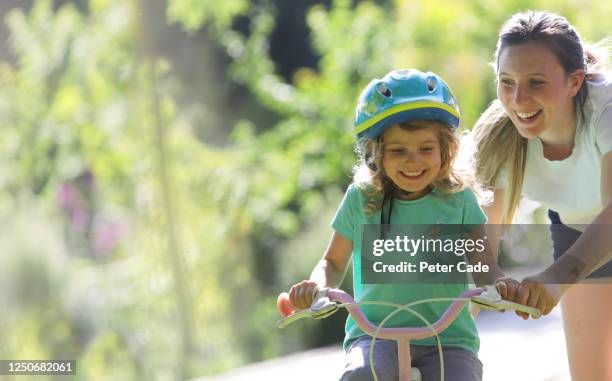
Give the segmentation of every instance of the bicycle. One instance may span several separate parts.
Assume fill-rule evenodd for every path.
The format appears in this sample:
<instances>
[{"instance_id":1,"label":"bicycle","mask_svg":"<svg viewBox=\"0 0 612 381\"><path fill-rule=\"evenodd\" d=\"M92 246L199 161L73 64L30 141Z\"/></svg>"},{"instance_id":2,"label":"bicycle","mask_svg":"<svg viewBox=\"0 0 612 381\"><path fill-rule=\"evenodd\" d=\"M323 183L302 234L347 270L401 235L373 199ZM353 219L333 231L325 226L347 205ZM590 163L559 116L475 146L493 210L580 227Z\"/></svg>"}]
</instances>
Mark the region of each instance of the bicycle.
<instances>
[{"instance_id":1,"label":"bicycle","mask_svg":"<svg viewBox=\"0 0 612 381\"><path fill-rule=\"evenodd\" d=\"M328 317L340 308L345 308L364 332L373 338L370 348L370 364L373 364L372 357L374 345L377 338L397 341L399 376L399 381L421 381L420 371L416 368L411 367L410 340L437 336L451 324L465 305L471 301L483 309L496 310L512 309L530 314L534 318L540 317L541 313L538 309L503 300L495 286L485 286L464 291L458 298L433 298L404 305L399 305L386 302L357 302L347 293L339 289L321 288L315 291L315 296L310 308L297 311L290 302L288 293L284 292L277 297L277 308L283 317L277 322L278 328L283 328L301 318L310 317L318 319ZM432 301L453 301L447 309L435 323L431 324L410 307L417 304ZM409 311L424 321L427 327L401 327L383 328L386 321L402 310ZM364 304L374 304L395 306L396 310L392 312L377 326L369 321L359 306ZM437 343L440 356L440 367L444 369L442 352L439 337ZM374 367L371 366L374 379L378 380ZM442 371L440 380L444 381L444 372Z\"/></svg>"}]
</instances>

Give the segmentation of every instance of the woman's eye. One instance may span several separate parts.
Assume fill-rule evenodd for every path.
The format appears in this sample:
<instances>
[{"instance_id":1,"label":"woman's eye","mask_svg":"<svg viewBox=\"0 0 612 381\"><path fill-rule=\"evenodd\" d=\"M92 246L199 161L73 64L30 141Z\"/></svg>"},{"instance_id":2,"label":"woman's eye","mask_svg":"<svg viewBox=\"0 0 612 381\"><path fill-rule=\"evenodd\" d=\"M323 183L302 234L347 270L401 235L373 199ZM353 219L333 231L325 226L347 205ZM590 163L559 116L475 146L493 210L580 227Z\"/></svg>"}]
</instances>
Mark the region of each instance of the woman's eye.
<instances>
[{"instance_id":1,"label":"woman's eye","mask_svg":"<svg viewBox=\"0 0 612 381\"><path fill-rule=\"evenodd\" d=\"M501 79L500 82L505 86L509 86L513 85L513 82L511 80L507 79Z\"/></svg>"},{"instance_id":2,"label":"woman's eye","mask_svg":"<svg viewBox=\"0 0 612 381\"><path fill-rule=\"evenodd\" d=\"M544 83L543 81L537 80L533 80L529 82L532 87L538 87L543 85Z\"/></svg>"}]
</instances>

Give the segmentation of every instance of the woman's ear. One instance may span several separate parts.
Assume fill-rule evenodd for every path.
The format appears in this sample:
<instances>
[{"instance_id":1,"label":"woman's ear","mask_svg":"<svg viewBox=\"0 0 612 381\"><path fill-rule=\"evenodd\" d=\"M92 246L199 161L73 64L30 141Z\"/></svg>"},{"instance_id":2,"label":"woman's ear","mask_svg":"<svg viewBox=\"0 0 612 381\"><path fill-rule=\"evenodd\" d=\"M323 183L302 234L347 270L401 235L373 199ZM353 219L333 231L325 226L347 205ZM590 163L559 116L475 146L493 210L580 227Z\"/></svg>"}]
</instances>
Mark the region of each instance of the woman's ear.
<instances>
[{"instance_id":1,"label":"woman's ear","mask_svg":"<svg viewBox=\"0 0 612 381\"><path fill-rule=\"evenodd\" d=\"M573 97L577 94L581 87L584 81L585 77L585 72L583 69L579 69L569 74L569 78L568 78L570 86L570 96Z\"/></svg>"}]
</instances>

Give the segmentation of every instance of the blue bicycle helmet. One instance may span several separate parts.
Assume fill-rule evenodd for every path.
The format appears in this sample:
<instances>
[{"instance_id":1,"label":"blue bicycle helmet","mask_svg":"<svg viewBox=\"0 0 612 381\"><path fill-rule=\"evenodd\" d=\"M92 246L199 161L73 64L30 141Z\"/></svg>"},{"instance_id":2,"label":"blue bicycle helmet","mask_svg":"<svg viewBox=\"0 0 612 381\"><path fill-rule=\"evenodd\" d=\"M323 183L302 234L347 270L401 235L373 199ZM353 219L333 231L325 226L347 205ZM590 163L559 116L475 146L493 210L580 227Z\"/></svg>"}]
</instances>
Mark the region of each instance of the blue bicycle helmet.
<instances>
[{"instance_id":1,"label":"blue bicycle helmet","mask_svg":"<svg viewBox=\"0 0 612 381\"><path fill-rule=\"evenodd\" d=\"M367 85L360 95L355 118L355 126L358 139L375 139L392 125L412 120L437 120L455 129L459 126L460 113L455 99L448 85L438 76L431 72L424 73L414 69L392 71L380 79L374 79Z\"/></svg>"}]
</instances>

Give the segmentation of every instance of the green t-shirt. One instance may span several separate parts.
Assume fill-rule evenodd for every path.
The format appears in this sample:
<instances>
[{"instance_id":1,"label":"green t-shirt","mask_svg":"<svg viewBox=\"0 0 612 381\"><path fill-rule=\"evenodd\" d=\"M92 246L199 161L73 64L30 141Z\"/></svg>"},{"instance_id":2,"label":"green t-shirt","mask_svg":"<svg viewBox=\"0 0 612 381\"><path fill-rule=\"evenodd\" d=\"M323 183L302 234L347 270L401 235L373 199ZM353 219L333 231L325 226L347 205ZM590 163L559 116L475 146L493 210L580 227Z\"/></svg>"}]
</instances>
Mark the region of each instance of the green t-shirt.
<instances>
[{"instance_id":1,"label":"green t-shirt","mask_svg":"<svg viewBox=\"0 0 612 381\"><path fill-rule=\"evenodd\" d=\"M361 280L361 245L363 224L380 224L381 209L368 216L363 210L368 198L353 183L347 191L332 222L332 228L353 243L353 283L355 300L359 302L368 301L386 301L402 305L428 298L443 297L457 297L468 288L468 284L364 284ZM435 190L420 199L410 201L394 199L391 220L392 224L486 224L486 217L479 205L475 196L471 190L467 188L456 193L448 194ZM442 346L457 346L477 353L479 348L479 340L474 320L466 307L464 307L454 322L439 335ZM435 323L451 302L430 302L411 306L431 323ZM409 312L401 311L386 322L385 327L419 327L426 326L421 320ZM363 305L362 309L372 323L378 324L395 308L382 306ZM344 342L345 349L352 339L365 335L349 314L345 327L346 334ZM411 340L411 345L435 345L435 337L419 340Z\"/></svg>"}]
</instances>

